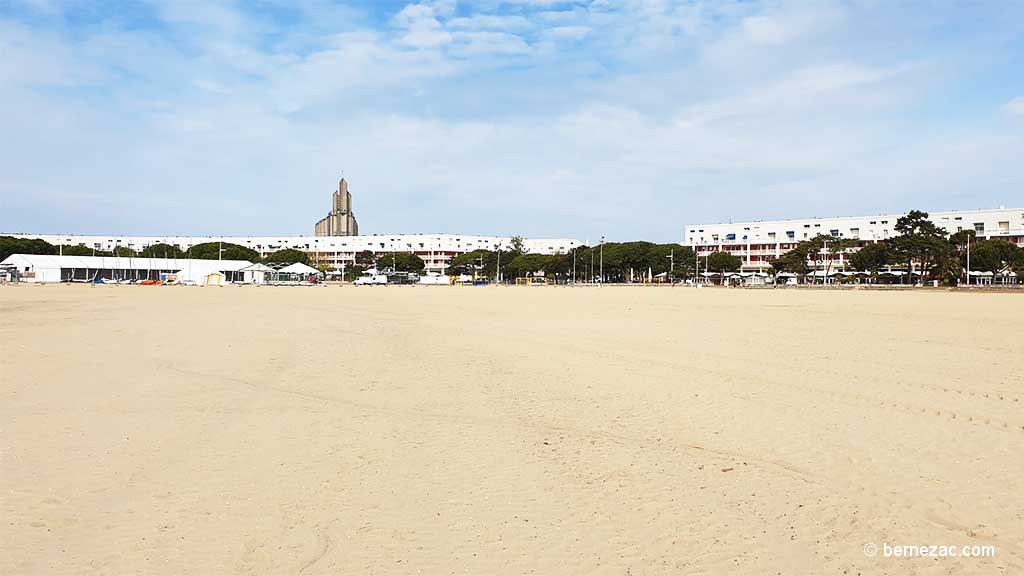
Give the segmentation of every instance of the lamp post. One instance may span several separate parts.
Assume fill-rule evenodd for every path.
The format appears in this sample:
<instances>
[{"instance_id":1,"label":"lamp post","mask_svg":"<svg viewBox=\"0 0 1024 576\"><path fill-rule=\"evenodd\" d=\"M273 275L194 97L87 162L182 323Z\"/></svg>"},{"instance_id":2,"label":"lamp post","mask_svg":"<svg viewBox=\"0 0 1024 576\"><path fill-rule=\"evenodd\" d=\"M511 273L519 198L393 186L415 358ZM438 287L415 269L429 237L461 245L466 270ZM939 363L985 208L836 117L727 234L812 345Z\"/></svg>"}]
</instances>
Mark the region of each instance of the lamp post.
<instances>
[{"instance_id":1,"label":"lamp post","mask_svg":"<svg viewBox=\"0 0 1024 576\"><path fill-rule=\"evenodd\" d=\"M578 247L574 247L573 250L573 281L572 283L574 287L576 283L576 261L577 251Z\"/></svg>"},{"instance_id":2,"label":"lamp post","mask_svg":"<svg viewBox=\"0 0 1024 576\"><path fill-rule=\"evenodd\" d=\"M500 268L500 254L501 256L500 242L495 244L495 249L497 258L496 265L496 284L500 285L501 281Z\"/></svg>"},{"instance_id":3,"label":"lamp post","mask_svg":"<svg viewBox=\"0 0 1024 576\"><path fill-rule=\"evenodd\" d=\"M590 279L588 283L592 284L594 280L593 274L594 262L592 246L588 248L590 255L590 264L589 277ZM588 247L589 245L589 238L588 240Z\"/></svg>"},{"instance_id":4,"label":"lamp post","mask_svg":"<svg viewBox=\"0 0 1024 576\"><path fill-rule=\"evenodd\" d=\"M967 285L970 286L970 237L971 236L967 235L967 248L966 265L966 269Z\"/></svg>"},{"instance_id":5,"label":"lamp post","mask_svg":"<svg viewBox=\"0 0 1024 576\"><path fill-rule=\"evenodd\" d=\"M670 260L670 269L669 273L670 279L670 283L674 278L674 249L672 249L668 257Z\"/></svg>"},{"instance_id":6,"label":"lamp post","mask_svg":"<svg viewBox=\"0 0 1024 576\"><path fill-rule=\"evenodd\" d=\"M604 278L603 275L603 245L606 237L602 234L600 245L599 268L599 285L603 285Z\"/></svg>"}]
</instances>

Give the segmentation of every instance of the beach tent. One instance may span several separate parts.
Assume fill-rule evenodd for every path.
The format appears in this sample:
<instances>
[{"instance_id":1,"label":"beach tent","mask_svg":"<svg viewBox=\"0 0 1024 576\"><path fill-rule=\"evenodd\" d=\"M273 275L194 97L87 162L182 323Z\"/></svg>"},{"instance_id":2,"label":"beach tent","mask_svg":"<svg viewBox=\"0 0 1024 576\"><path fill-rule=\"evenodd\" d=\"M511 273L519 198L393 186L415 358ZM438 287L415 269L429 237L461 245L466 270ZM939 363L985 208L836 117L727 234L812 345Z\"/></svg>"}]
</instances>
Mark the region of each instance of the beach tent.
<instances>
[{"instance_id":1,"label":"beach tent","mask_svg":"<svg viewBox=\"0 0 1024 576\"><path fill-rule=\"evenodd\" d=\"M424 285L450 285L450 280L448 276L442 275L435 272L431 272L426 275L419 277L419 284Z\"/></svg>"},{"instance_id":2,"label":"beach tent","mask_svg":"<svg viewBox=\"0 0 1024 576\"><path fill-rule=\"evenodd\" d=\"M264 284L267 280L267 274L271 274L276 271L272 268L260 263L256 263L239 270L243 275L243 282L250 284Z\"/></svg>"},{"instance_id":3,"label":"beach tent","mask_svg":"<svg viewBox=\"0 0 1024 576\"><path fill-rule=\"evenodd\" d=\"M768 281L769 275L761 272L751 272L749 273L743 273L744 283L749 286L758 286L765 285Z\"/></svg>"},{"instance_id":4,"label":"beach tent","mask_svg":"<svg viewBox=\"0 0 1024 576\"><path fill-rule=\"evenodd\" d=\"M243 277L241 270L252 265L250 261L218 260L204 260L194 259L190 260L182 260L178 262L185 265L177 269L174 273L179 284L204 286L208 284L208 276L214 273L221 273L221 284L236 281L241 281Z\"/></svg>"},{"instance_id":5,"label":"beach tent","mask_svg":"<svg viewBox=\"0 0 1024 576\"><path fill-rule=\"evenodd\" d=\"M989 285L993 283L994 275L991 271L968 271L969 280L969 284L974 285Z\"/></svg>"},{"instance_id":6,"label":"beach tent","mask_svg":"<svg viewBox=\"0 0 1024 576\"><path fill-rule=\"evenodd\" d=\"M0 264L14 267L24 282L58 282L65 281L94 282L98 280L136 281L160 279L162 275L174 274L180 282L187 280L199 285L204 276L214 270L225 272L230 280L232 272L252 264L248 261L218 260L174 259L139 257L32 255L15 254L10 256Z\"/></svg>"},{"instance_id":7,"label":"beach tent","mask_svg":"<svg viewBox=\"0 0 1024 576\"><path fill-rule=\"evenodd\" d=\"M324 276L321 272L303 263L296 262L279 269L272 276L275 283L280 284L304 284L309 283L311 278L318 278Z\"/></svg>"},{"instance_id":8,"label":"beach tent","mask_svg":"<svg viewBox=\"0 0 1024 576\"><path fill-rule=\"evenodd\" d=\"M278 272L282 274L295 274L303 276L314 275L321 275L320 271L314 268L300 262L296 262L278 270Z\"/></svg>"}]
</instances>

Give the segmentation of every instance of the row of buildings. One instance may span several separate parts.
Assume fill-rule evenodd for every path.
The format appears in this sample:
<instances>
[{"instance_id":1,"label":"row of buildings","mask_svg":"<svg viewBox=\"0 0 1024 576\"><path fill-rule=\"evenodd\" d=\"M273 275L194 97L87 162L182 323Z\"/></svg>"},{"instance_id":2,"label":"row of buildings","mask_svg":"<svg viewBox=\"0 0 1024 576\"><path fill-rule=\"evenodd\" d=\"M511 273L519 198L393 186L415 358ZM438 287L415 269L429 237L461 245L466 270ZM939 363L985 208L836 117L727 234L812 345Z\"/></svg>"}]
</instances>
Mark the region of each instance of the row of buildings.
<instances>
[{"instance_id":1,"label":"row of buildings","mask_svg":"<svg viewBox=\"0 0 1024 576\"><path fill-rule=\"evenodd\" d=\"M342 236L253 236L249 237L227 236L91 236L42 234L9 234L17 238L40 239L54 245L76 245L108 252L120 247L138 252L155 244L169 244L187 252L189 248L198 244L217 242L231 243L249 248L266 257L280 250L293 249L307 253L311 262L327 265L335 271L354 264L358 253L366 251L376 254L396 252L408 252L416 254L425 262L427 271L443 273L453 257L476 250L510 250L513 246L513 238L507 237L448 234L409 234ZM577 240L566 238L551 239L523 239L523 246L529 253L544 254L567 253L581 244Z\"/></svg>"},{"instance_id":2,"label":"row of buildings","mask_svg":"<svg viewBox=\"0 0 1024 576\"><path fill-rule=\"evenodd\" d=\"M823 234L853 240L860 246L885 240L899 235L895 230L896 223L903 214L884 214L876 216L863 216L689 225L685 227L683 245L690 246L702 257L718 251L727 252L742 259L742 271L761 272L770 270L772 261L797 246L799 242L811 239ZM1024 208L1001 209L930 212L929 216L931 221L951 234L965 230L973 230L978 240L1000 238L1024 247ZM845 269L846 254L837 254L831 264L832 269ZM823 268L830 256L823 253L815 264Z\"/></svg>"},{"instance_id":3,"label":"row of buildings","mask_svg":"<svg viewBox=\"0 0 1024 576\"><path fill-rule=\"evenodd\" d=\"M312 263L325 265L336 271L355 264L357 254L368 251L374 254L405 252L417 254L425 263L427 272L443 273L454 257L475 250L509 250L513 248L513 238L509 237L450 234L389 234L359 235L359 227L354 213L352 195L347 181L342 177L331 196L331 208L328 214L314 225L314 236L126 236L102 235L9 234L18 238L41 239L56 246L74 245L112 253L116 248L126 248L136 252L157 244L173 245L185 252L197 244L216 242L235 244L254 250L263 258L281 250L292 249L307 253ZM523 248L531 253L544 254L567 253L581 244L577 240L566 238L548 239L523 239Z\"/></svg>"},{"instance_id":4,"label":"row of buildings","mask_svg":"<svg viewBox=\"0 0 1024 576\"><path fill-rule=\"evenodd\" d=\"M514 239L507 237L448 234L414 234L360 235L348 183L343 177L332 194L330 212L314 225L314 236L94 236L43 234L11 234L16 237L42 239L54 245L77 245L101 251L113 251L117 248L127 248L137 252L156 244L173 245L186 252L194 245L213 242L231 243L252 249L263 257L284 249L294 249L307 253L311 261L339 271L356 263L357 254L368 251L374 254L397 252L415 253L424 261L428 272L444 273L454 256L477 250L511 250ZM804 241L823 234L854 240L861 246L896 236L895 226L902 214L885 214L876 216L865 216L685 225L682 245L691 247L702 257L721 250L741 258L743 272L767 272L771 267L771 262ZM1000 209L936 212L930 213L930 220L950 233L973 229L979 239L1001 238L1024 247L1024 209ZM530 253L550 255L569 252L582 244L571 237L547 239L523 239L523 247ZM846 269L846 254L836 254L829 267L840 270ZM831 256L824 254L813 264L823 268Z\"/></svg>"}]
</instances>

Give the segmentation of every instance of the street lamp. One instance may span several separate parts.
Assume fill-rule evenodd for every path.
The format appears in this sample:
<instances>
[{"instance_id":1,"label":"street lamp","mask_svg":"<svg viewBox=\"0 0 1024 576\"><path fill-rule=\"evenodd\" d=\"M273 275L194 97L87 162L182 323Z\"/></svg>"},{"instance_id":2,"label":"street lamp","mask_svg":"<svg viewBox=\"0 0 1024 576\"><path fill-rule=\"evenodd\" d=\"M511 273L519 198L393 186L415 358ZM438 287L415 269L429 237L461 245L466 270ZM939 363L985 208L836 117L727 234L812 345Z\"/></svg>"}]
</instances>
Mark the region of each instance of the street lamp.
<instances>
[{"instance_id":1,"label":"street lamp","mask_svg":"<svg viewBox=\"0 0 1024 576\"><path fill-rule=\"evenodd\" d=\"M602 285L604 280L603 273L603 245L605 240L605 236L603 234L601 237L600 248L599 271L599 284Z\"/></svg>"},{"instance_id":2,"label":"street lamp","mask_svg":"<svg viewBox=\"0 0 1024 576\"><path fill-rule=\"evenodd\" d=\"M578 246L574 246L573 249L573 286L575 286L576 282L576 259Z\"/></svg>"},{"instance_id":3,"label":"street lamp","mask_svg":"<svg viewBox=\"0 0 1024 576\"><path fill-rule=\"evenodd\" d=\"M500 285L501 281L500 270L500 259L501 251L500 246L502 245L498 241L495 245L495 250L497 255L496 270L496 284Z\"/></svg>"}]
</instances>

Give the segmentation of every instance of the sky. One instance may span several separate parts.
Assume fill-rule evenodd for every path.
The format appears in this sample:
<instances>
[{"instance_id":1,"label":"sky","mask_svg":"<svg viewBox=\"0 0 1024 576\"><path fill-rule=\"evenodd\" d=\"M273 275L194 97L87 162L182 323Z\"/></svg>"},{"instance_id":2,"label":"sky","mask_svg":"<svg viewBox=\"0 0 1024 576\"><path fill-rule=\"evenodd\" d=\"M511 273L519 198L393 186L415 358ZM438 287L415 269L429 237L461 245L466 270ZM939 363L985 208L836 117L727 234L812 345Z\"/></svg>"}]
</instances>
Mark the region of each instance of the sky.
<instances>
[{"instance_id":1,"label":"sky","mask_svg":"<svg viewBox=\"0 0 1024 576\"><path fill-rule=\"evenodd\" d=\"M330 208L330 195L342 173L350 184L361 233L462 233L620 240L680 241L686 224L1024 205L1024 1L967 2L866 0L764 1L589 0L373 1L287 0L223 1L0 0L0 232L150 235L307 235Z\"/></svg>"}]
</instances>

